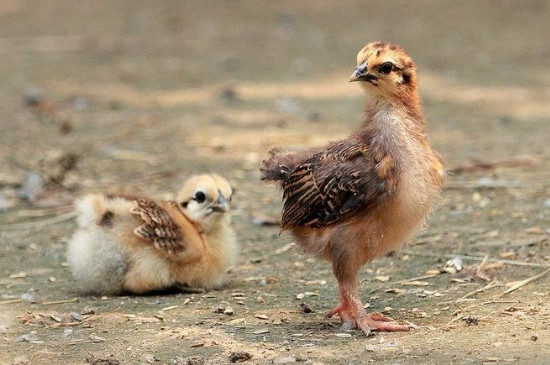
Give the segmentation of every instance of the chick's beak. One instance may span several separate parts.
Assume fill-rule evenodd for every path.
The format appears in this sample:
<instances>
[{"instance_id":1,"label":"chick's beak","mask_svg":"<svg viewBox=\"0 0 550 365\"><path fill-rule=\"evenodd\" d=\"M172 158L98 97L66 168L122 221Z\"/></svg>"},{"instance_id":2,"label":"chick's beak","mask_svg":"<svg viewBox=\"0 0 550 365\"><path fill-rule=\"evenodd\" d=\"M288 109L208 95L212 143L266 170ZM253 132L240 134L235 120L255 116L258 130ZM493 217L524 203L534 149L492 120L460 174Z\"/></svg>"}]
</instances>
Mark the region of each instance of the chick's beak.
<instances>
[{"instance_id":1,"label":"chick's beak","mask_svg":"<svg viewBox=\"0 0 550 365\"><path fill-rule=\"evenodd\" d=\"M373 75L368 73L368 65L367 61L366 61L356 67L353 72L350 78L350 82L361 81L367 81L372 83L372 82L377 80L378 78L377 77Z\"/></svg>"},{"instance_id":2,"label":"chick's beak","mask_svg":"<svg viewBox=\"0 0 550 365\"><path fill-rule=\"evenodd\" d=\"M362 77L364 77L367 73L368 64L366 60L364 62L357 66L354 70L350 78L350 82L359 81L360 81Z\"/></svg>"},{"instance_id":3,"label":"chick's beak","mask_svg":"<svg viewBox=\"0 0 550 365\"><path fill-rule=\"evenodd\" d=\"M220 194L217 200L210 206L213 212L226 213L229 209L229 203L225 197L221 194Z\"/></svg>"}]
</instances>

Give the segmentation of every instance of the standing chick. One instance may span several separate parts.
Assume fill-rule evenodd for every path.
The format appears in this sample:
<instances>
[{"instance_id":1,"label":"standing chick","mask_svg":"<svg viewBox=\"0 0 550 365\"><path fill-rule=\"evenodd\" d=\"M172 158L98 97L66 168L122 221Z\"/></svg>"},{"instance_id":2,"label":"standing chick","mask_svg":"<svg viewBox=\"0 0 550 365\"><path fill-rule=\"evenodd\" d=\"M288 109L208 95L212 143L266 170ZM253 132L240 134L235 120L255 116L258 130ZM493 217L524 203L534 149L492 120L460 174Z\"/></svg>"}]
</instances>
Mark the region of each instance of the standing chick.
<instances>
[{"instance_id":1,"label":"standing chick","mask_svg":"<svg viewBox=\"0 0 550 365\"><path fill-rule=\"evenodd\" d=\"M328 313L329 318L338 313L345 327L357 327L367 334L372 330L391 331L407 331L409 326L396 324L391 318L376 314L366 314L358 294L358 272L364 264L388 252L409 239L416 229L422 226L434 202L438 198L444 178L444 170L439 155L431 149L426 134L426 125L419 99L415 66L411 58L398 45L378 42L368 44L358 52L356 67L350 81L359 82L367 94L365 119L361 126L346 139L330 143L324 147L298 152L284 152L277 149L271 150L269 158L261 163L262 180L276 181L282 186L284 202L281 231L288 229L307 252L332 262L333 271L339 285L340 303Z\"/></svg>"},{"instance_id":2,"label":"standing chick","mask_svg":"<svg viewBox=\"0 0 550 365\"><path fill-rule=\"evenodd\" d=\"M185 287L209 289L220 286L229 267L237 263L239 251L234 232L230 225L229 207L233 191L228 182L220 176L213 174L194 176L187 181L177 196L177 201L157 201L144 198L118 196L90 195L76 201L78 228L68 245L67 257L72 272L82 291L90 293L113 294L124 292L141 293L173 287Z\"/></svg>"}]
</instances>

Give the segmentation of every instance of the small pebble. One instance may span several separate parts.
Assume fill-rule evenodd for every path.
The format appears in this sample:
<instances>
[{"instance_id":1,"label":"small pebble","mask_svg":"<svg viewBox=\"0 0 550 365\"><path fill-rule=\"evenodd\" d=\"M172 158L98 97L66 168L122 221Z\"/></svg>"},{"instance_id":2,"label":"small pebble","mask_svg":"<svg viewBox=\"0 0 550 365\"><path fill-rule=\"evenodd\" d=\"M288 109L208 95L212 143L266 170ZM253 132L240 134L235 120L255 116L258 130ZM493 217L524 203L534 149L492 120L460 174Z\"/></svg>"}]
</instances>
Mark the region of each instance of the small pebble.
<instances>
[{"instance_id":1,"label":"small pebble","mask_svg":"<svg viewBox=\"0 0 550 365\"><path fill-rule=\"evenodd\" d=\"M463 268L463 263L461 258L459 257L454 257L454 258L447 261L443 270L447 273L454 274L462 270Z\"/></svg>"},{"instance_id":2,"label":"small pebble","mask_svg":"<svg viewBox=\"0 0 550 365\"><path fill-rule=\"evenodd\" d=\"M20 198L31 202L35 200L41 189L42 189L43 183L41 176L35 173L28 173L21 187L17 192L17 194Z\"/></svg>"},{"instance_id":3,"label":"small pebble","mask_svg":"<svg viewBox=\"0 0 550 365\"><path fill-rule=\"evenodd\" d=\"M28 303L36 303L36 299L34 295L30 293L25 293L21 295L21 300Z\"/></svg>"},{"instance_id":4,"label":"small pebble","mask_svg":"<svg viewBox=\"0 0 550 365\"><path fill-rule=\"evenodd\" d=\"M313 313L315 312L310 306L305 303L300 303L299 307L302 312L307 314L308 313Z\"/></svg>"},{"instance_id":5,"label":"small pebble","mask_svg":"<svg viewBox=\"0 0 550 365\"><path fill-rule=\"evenodd\" d=\"M24 96L24 100L26 105L29 106L36 106L40 104L40 103L44 101L44 93L41 89L33 88L32 87Z\"/></svg>"},{"instance_id":6,"label":"small pebble","mask_svg":"<svg viewBox=\"0 0 550 365\"><path fill-rule=\"evenodd\" d=\"M229 357L229 360L233 363L240 362L244 362L249 360L253 357L252 354L251 354L247 352L232 352Z\"/></svg>"},{"instance_id":7,"label":"small pebble","mask_svg":"<svg viewBox=\"0 0 550 365\"><path fill-rule=\"evenodd\" d=\"M83 315L90 315L95 314L95 309L92 307L87 306L83 308L80 313Z\"/></svg>"},{"instance_id":8,"label":"small pebble","mask_svg":"<svg viewBox=\"0 0 550 365\"><path fill-rule=\"evenodd\" d=\"M71 312L70 314L73 319L79 322L82 322L84 319L82 315L80 313L76 312Z\"/></svg>"}]
</instances>

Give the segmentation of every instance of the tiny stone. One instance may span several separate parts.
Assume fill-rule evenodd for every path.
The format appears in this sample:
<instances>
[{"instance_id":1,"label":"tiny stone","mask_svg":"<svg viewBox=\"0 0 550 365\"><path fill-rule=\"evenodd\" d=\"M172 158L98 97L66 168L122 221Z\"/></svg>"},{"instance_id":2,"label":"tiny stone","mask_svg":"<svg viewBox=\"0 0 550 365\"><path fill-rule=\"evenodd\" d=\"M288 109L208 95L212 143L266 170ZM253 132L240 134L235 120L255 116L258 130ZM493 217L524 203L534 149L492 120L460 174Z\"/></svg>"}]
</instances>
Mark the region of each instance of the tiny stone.
<instances>
[{"instance_id":1,"label":"tiny stone","mask_svg":"<svg viewBox=\"0 0 550 365\"><path fill-rule=\"evenodd\" d=\"M95 309L92 307L87 306L83 308L80 313L83 315L88 315L95 314Z\"/></svg>"},{"instance_id":2,"label":"tiny stone","mask_svg":"<svg viewBox=\"0 0 550 365\"><path fill-rule=\"evenodd\" d=\"M229 357L229 360L233 363L240 362L244 362L251 359L253 357L250 353L246 352L232 352Z\"/></svg>"},{"instance_id":3,"label":"tiny stone","mask_svg":"<svg viewBox=\"0 0 550 365\"><path fill-rule=\"evenodd\" d=\"M234 310L230 307L228 307L222 312L226 315L232 315L234 314Z\"/></svg>"},{"instance_id":4,"label":"tiny stone","mask_svg":"<svg viewBox=\"0 0 550 365\"><path fill-rule=\"evenodd\" d=\"M82 315L80 313L76 312L71 312L70 314L73 319L79 322L82 322L84 319Z\"/></svg>"},{"instance_id":5,"label":"tiny stone","mask_svg":"<svg viewBox=\"0 0 550 365\"><path fill-rule=\"evenodd\" d=\"M536 335L532 335L530 338L530 340L534 342L538 340L538 336Z\"/></svg>"},{"instance_id":6,"label":"tiny stone","mask_svg":"<svg viewBox=\"0 0 550 365\"><path fill-rule=\"evenodd\" d=\"M34 295L29 293L25 293L21 295L21 300L28 303L36 303L36 299Z\"/></svg>"},{"instance_id":7,"label":"tiny stone","mask_svg":"<svg viewBox=\"0 0 550 365\"><path fill-rule=\"evenodd\" d=\"M44 93L41 89L33 88L32 87L24 96L24 100L26 105L29 106L36 106L40 104L40 103L44 101Z\"/></svg>"},{"instance_id":8,"label":"tiny stone","mask_svg":"<svg viewBox=\"0 0 550 365\"><path fill-rule=\"evenodd\" d=\"M21 187L17 192L18 196L23 199L29 201L34 201L36 197L42 188L43 182L41 176L35 173L28 173Z\"/></svg>"},{"instance_id":9,"label":"tiny stone","mask_svg":"<svg viewBox=\"0 0 550 365\"><path fill-rule=\"evenodd\" d=\"M305 297L305 294L304 293L300 293L296 295L296 299L301 300Z\"/></svg>"},{"instance_id":10,"label":"tiny stone","mask_svg":"<svg viewBox=\"0 0 550 365\"><path fill-rule=\"evenodd\" d=\"M315 312L308 304L304 303L300 303L300 305L299 306L302 312L307 314L308 313L313 313Z\"/></svg>"},{"instance_id":11,"label":"tiny stone","mask_svg":"<svg viewBox=\"0 0 550 365\"><path fill-rule=\"evenodd\" d=\"M152 364L156 361L158 361L153 354L145 354L144 353L143 358L148 364Z\"/></svg>"},{"instance_id":12,"label":"tiny stone","mask_svg":"<svg viewBox=\"0 0 550 365\"><path fill-rule=\"evenodd\" d=\"M447 261L445 265L444 272L451 273L449 274L454 274L462 270L463 269L463 265L462 260L460 257L456 257L452 259Z\"/></svg>"}]
</instances>

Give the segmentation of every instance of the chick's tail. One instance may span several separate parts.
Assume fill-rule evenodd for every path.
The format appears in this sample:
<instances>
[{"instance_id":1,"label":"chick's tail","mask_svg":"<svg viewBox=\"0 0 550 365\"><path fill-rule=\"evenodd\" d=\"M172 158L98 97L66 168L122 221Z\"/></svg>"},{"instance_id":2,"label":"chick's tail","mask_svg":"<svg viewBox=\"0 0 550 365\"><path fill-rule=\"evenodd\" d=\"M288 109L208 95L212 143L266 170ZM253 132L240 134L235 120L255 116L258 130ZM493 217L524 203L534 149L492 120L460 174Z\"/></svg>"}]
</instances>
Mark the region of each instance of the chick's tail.
<instances>
[{"instance_id":1,"label":"chick's tail","mask_svg":"<svg viewBox=\"0 0 550 365\"><path fill-rule=\"evenodd\" d=\"M263 160L260 166L261 180L268 181L274 181L278 182L282 185L291 173L293 169L293 161L291 153L284 152L278 148L274 148L269 151L269 155L267 159Z\"/></svg>"},{"instance_id":2,"label":"chick's tail","mask_svg":"<svg viewBox=\"0 0 550 365\"><path fill-rule=\"evenodd\" d=\"M108 208L106 198L100 195L88 195L78 199L74 203L74 207L77 214L77 225L82 228L97 224L97 225L101 225L106 220L112 218L113 213Z\"/></svg>"}]
</instances>

